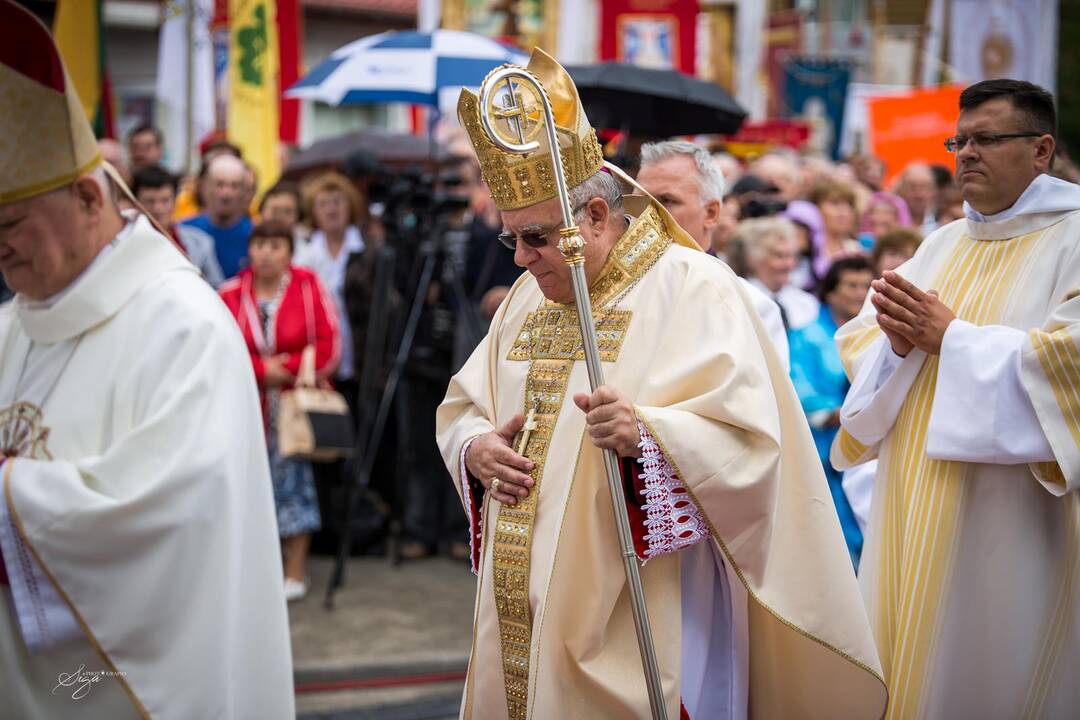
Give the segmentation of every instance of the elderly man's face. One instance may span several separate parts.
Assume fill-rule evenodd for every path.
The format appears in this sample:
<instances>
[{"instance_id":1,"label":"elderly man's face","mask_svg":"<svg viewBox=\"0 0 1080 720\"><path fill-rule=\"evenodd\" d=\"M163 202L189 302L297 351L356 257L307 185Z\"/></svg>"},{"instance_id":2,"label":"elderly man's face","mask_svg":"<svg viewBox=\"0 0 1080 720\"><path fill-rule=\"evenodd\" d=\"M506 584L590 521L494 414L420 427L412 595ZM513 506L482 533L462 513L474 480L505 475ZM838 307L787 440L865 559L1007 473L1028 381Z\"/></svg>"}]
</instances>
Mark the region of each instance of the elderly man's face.
<instances>
[{"instance_id":1,"label":"elderly man's face","mask_svg":"<svg viewBox=\"0 0 1080 720\"><path fill-rule=\"evenodd\" d=\"M917 225L921 224L936 195L936 185L933 174L929 167L922 164L915 164L907 168L902 175L902 180L897 189L897 193L905 200L912 214L913 222Z\"/></svg>"},{"instance_id":2,"label":"elderly man's face","mask_svg":"<svg viewBox=\"0 0 1080 720\"><path fill-rule=\"evenodd\" d=\"M162 147L154 133L150 131L146 131L133 135L129 140L129 154L132 166L136 168L160 164L162 156Z\"/></svg>"},{"instance_id":3,"label":"elderly man's face","mask_svg":"<svg viewBox=\"0 0 1080 720\"><path fill-rule=\"evenodd\" d=\"M205 178L204 193L207 211L212 219L216 221L234 221L243 215L246 195L245 188L245 174L243 168L219 167L211 170Z\"/></svg>"},{"instance_id":4,"label":"elderly man's face","mask_svg":"<svg viewBox=\"0 0 1080 720\"><path fill-rule=\"evenodd\" d=\"M719 219L720 199L704 200L701 191L701 175L692 157L685 155L677 155L641 168L637 177L638 183L669 211L677 222L703 249L708 250L710 246L711 233Z\"/></svg>"},{"instance_id":5,"label":"elderly man's face","mask_svg":"<svg viewBox=\"0 0 1080 720\"><path fill-rule=\"evenodd\" d=\"M101 193L95 201L93 191L87 184L97 185L93 179L85 176L72 185L24 200L0 205L0 271L8 287L30 299L41 300L54 295L71 283L90 262L98 250L93 232L101 218Z\"/></svg>"},{"instance_id":6,"label":"elderly man's face","mask_svg":"<svg viewBox=\"0 0 1080 720\"><path fill-rule=\"evenodd\" d=\"M516 264L533 275L545 297L555 302L568 304L574 301L573 289L569 269L558 247L560 229L564 228L558 198L553 198L536 205L516 210L503 211L502 216L504 230L518 236L514 258ZM594 198L589 204L590 212L594 206L603 207L604 219L598 222L588 216L580 225L580 232L586 243L585 248L586 277L591 281L597 276L611 248L600 242L597 232L598 225L602 226L608 215L604 201ZM547 241L541 248L533 248L520 239L525 233L545 233Z\"/></svg>"}]
</instances>

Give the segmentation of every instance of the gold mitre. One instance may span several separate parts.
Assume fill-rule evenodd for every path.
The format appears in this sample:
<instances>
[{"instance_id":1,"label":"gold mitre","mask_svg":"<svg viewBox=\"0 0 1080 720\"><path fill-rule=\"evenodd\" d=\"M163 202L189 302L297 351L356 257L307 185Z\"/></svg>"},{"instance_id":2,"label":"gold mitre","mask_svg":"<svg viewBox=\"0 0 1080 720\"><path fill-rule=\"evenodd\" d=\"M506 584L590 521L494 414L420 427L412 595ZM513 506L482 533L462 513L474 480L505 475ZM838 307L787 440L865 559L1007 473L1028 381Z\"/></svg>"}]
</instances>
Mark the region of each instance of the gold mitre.
<instances>
[{"instance_id":1,"label":"gold mitre","mask_svg":"<svg viewBox=\"0 0 1080 720\"><path fill-rule=\"evenodd\" d=\"M541 143L538 150L527 155L504 152L491 142L482 126L479 97L463 88L458 103L458 116L468 135L480 163L482 175L498 208L502 210L512 210L536 204L557 196L556 181L551 162L546 132L535 133L534 139ZM572 80L563 67L541 49L535 48L526 68L542 84L551 104L557 132L567 188L573 188L600 170L603 165L603 154L595 133L589 123ZM534 131L540 128L534 122L541 117L539 107L531 106L527 95L523 92L522 103L532 119L524 120Z\"/></svg>"},{"instance_id":2,"label":"gold mitre","mask_svg":"<svg viewBox=\"0 0 1080 720\"><path fill-rule=\"evenodd\" d=\"M72 82L67 74L49 31L35 16L10 0L0 0L0 204L10 203L55 189L70 183L99 164L101 159L97 144Z\"/></svg>"}]
</instances>

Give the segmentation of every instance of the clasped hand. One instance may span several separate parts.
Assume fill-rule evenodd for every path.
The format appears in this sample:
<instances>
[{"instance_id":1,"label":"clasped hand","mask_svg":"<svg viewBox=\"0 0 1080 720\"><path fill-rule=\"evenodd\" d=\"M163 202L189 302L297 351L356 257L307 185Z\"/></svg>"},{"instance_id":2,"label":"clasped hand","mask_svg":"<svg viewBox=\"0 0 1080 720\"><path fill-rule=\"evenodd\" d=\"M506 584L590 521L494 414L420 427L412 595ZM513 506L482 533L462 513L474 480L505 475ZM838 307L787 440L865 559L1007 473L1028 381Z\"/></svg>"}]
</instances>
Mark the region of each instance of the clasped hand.
<instances>
[{"instance_id":1,"label":"clasped hand","mask_svg":"<svg viewBox=\"0 0 1080 720\"><path fill-rule=\"evenodd\" d=\"M534 462L516 452L512 446L515 437L524 425L524 416L519 412L502 426L490 432L477 436L468 447L465 458L466 468L496 500L504 504L513 505L527 496L536 481L528 474L536 467ZM640 439L635 411L628 398L610 386L601 386L590 395L583 393L576 394L573 399L578 408L586 413L586 428L595 446L604 449L611 448L622 457L640 457L641 452L638 446Z\"/></svg>"},{"instance_id":2,"label":"clasped hand","mask_svg":"<svg viewBox=\"0 0 1080 720\"><path fill-rule=\"evenodd\" d=\"M903 357L916 347L930 354L939 355L946 330L955 317L954 313L940 300L936 291L932 290L925 292L895 272L886 271L882 278L871 283L872 288L877 292L870 298L877 312L876 319L879 326L888 338L895 353Z\"/></svg>"}]
</instances>

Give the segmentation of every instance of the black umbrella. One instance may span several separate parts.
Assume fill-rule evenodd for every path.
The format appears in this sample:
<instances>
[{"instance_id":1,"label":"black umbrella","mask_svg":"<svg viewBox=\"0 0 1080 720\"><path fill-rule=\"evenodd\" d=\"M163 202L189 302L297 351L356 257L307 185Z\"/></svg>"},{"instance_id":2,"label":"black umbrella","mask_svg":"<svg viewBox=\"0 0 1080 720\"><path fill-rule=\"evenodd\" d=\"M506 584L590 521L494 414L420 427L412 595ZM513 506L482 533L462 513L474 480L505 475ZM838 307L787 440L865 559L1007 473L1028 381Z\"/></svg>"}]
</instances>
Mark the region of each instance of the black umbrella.
<instances>
[{"instance_id":1,"label":"black umbrella","mask_svg":"<svg viewBox=\"0 0 1080 720\"><path fill-rule=\"evenodd\" d=\"M707 134L730 134L737 131L748 113L717 85L676 71L645 68L618 62L607 62L598 64L566 67L576 86L592 127L627 130L631 135L661 138L682 135Z\"/></svg>"}]
</instances>

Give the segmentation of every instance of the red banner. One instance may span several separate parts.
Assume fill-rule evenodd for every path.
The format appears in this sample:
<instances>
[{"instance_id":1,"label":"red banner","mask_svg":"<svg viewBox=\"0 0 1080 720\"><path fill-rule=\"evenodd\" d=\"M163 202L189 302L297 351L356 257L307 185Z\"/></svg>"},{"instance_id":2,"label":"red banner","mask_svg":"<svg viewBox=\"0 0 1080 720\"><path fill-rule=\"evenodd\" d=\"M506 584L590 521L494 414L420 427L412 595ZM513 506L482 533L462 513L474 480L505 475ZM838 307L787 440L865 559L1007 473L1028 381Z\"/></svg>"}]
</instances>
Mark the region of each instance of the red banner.
<instances>
[{"instance_id":1,"label":"red banner","mask_svg":"<svg viewBox=\"0 0 1080 720\"><path fill-rule=\"evenodd\" d=\"M301 9L299 0L277 0L277 25L279 49L279 94L287 89L299 79L302 59ZM300 100L281 98L279 113L279 137L282 142L288 144L296 144L299 140Z\"/></svg>"},{"instance_id":2,"label":"red banner","mask_svg":"<svg viewBox=\"0 0 1080 720\"><path fill-rule=\"evenodd\" d=\"M735 135L723 136L725 150L741 158L752 158L760 155L772 148L782 146L798 149L805 145L810 135L810 127L806 122L795 120L771 120L762 122L745 122Z\"/></svg>"},{"instance_id":3,"label":"red banner","mask_svg":"<svg viewBox=\"0 0 1080 720\"><path fill-rule=\"evenodd\" d=\"M698 0L601 0L600 39L600 60L615 60L641 66L679 70L688 74L695 74L696 33L698 9Z\"/></svg>"}]
</instances>

